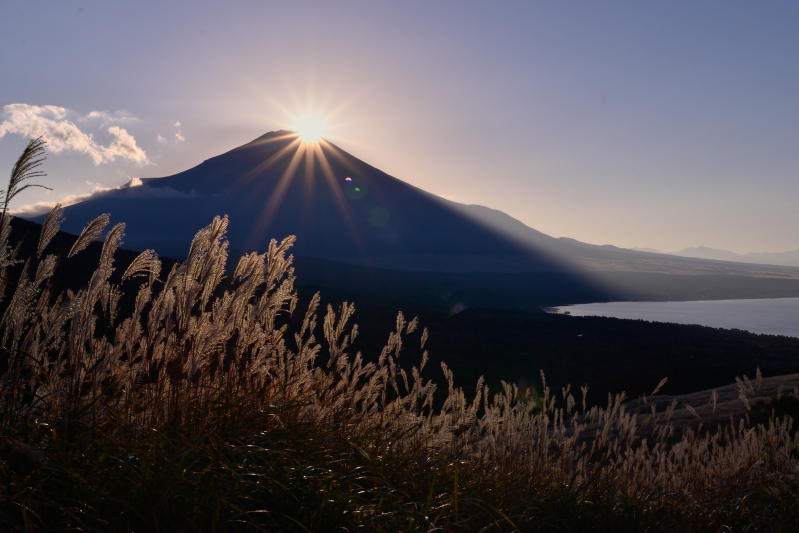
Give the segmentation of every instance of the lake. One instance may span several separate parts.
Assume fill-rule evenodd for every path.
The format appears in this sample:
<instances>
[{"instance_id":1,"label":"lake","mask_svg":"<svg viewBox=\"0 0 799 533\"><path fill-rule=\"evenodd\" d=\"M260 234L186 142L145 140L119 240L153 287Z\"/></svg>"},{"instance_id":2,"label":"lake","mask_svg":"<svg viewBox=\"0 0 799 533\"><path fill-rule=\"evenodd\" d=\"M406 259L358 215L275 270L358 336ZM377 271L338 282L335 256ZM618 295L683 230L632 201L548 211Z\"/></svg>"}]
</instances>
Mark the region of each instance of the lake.
<instances>
[{"instance_id":1,"label":"lake","mask_svg":"<svg viewBox=\"0 0 799 533\"><path fill-rule=\"evenodd\" d=\"M799 337L799 298L720 300L704 301L672 302L619 302L584 304L556 307L557 311L563 313L567 312L574 316L597 316L685 324L695 324L718 328L746 330L755 333Z\"/></svg>"}]
</instances>

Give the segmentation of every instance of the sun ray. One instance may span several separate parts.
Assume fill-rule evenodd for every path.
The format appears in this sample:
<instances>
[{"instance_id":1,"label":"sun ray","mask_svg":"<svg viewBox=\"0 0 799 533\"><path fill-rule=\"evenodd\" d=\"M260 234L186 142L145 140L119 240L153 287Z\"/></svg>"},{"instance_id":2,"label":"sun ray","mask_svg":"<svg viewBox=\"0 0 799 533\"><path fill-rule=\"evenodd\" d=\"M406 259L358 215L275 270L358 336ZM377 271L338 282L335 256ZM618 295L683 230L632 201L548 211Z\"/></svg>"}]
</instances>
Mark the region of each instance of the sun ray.
<instances>
[{"instance_id":1,"label":"sun ray","mask_svg":"<svg viewBox=\"0 0 799 533\"><path fill-rule=\"evenodd\" d=\"M343 113L362 92L363 88L358 93L335 107L330 105L331 94L319 106L311 94L306 102L295 101L294 113L277 102L272 101L286 116L288 133L259 141L265 143L277 141L287 143L244 175L234 186L238 188L252 186L270 191L267 198L247 236L246 245L251 248L258 248L269 235L269 229L282 205L286 202L289 194L293 198L293 179L302 179L302 200L298 212L294 214L301 223L313 208L314 199L318 188L322 181L326 182L352 243L361 255L365 254L363 238L358 229L352 207L341 186L328 159L346 162L337 149L326 140L330 131L336 129L331 120ZM269 168L276 164L285 165L285 158L290 156L290 160L274 186L254 182ZM260 195L256 194L247 200L255 202ZM347 168L353 166L347 161Z\"/></svg>"},{"instance_id":2,"label":"sun ray","mask_svg":"<svg viewBox=\"0 0 799 533\"><path fill-rule=\"evenodd\" d=\"M320 145L321 143L315 146L314 151L317 152L317 158L323 174L326 179L343 218L352 238L353 242L361 255L365 255L365 251L358 231L353 219L350 207L346 200L333 171ZM328 146L328 144L323 141L321 142Z\"/></svg>"},{"instance_id":3,"label":"sun ray","mask_svg":"<svg viewBox=\"0 0 799 533\"><path fill-rule=\"evenodd\" d=\"M293 178L302 157L305 152L301 146L297 146L290 162L280 179L255 223L246 242L246 246L250 248L257 248L263 241L264 235L281 204L289 185Z\"/></svg>"},{"instance_id":4,"label":"sun ray","mask_svg":"<svg viewBox=\"0 0 799 533\"><path fill-rule=\"evenodd\" d=\"M271 156L265 161L260 163L254 168L245 174L240 181L238 188L246 185L264 171L288 154L293 149L297 149L301 146L301 141L296 134L292 133L287 135L266 140L260 143L265 144L293 138L294 140L290 143Z\"/></svg>"}]
</instances>

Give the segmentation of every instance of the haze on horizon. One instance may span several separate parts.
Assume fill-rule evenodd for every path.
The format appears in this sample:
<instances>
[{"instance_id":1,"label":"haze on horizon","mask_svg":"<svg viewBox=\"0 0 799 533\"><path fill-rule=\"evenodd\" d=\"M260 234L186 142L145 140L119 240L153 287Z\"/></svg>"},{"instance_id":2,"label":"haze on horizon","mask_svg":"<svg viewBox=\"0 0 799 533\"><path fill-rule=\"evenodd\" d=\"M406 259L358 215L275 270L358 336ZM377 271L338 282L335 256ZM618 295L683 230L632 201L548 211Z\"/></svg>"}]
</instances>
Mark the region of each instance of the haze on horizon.
<instances>
[{"instance_id":1,"label":"haze on horizon","mask_svg":"<svg viewBox=\"0 0 799 533\"><path fill-rule=\"evenodd\" d=\"M423 3L373 4L367 2L280 4L257 2L128 3L66 2L55 4L7 4L0 8L0 54L3 76L0 95L0 166L10 169L32 130L46 128L51 142L44 183L55 191L30 191L24 203L50 202L142 178L172 175L275 129L290 128L305 114L327 117L326 138L359 158L408 183L453 200L500 209L539 231L592 243L674 250L700 245L737 252L780 252L799 248L799 212L793 203L799 192L799 57L799 3L698 3L506 4Z\"/></svg>"}]
</instances>

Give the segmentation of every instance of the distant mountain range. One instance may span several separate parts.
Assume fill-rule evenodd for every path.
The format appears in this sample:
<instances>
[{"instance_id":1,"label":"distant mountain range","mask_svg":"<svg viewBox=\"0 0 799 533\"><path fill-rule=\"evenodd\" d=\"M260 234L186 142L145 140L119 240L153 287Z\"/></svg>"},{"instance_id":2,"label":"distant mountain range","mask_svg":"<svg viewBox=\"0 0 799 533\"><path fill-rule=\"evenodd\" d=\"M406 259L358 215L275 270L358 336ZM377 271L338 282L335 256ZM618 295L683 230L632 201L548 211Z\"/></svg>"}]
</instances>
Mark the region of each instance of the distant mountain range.
<instances>
[{"instance_id":1,"label":"distant mountain range","mask_svg":"<svg viewBox=\"0 0 799 533\"><path fill-rule=\"evenodd\" d=\"M751 252L746 254L740 254L729 251L700 246L701 247L686 248L677 252L664 252L651 248L630 248L635 251L704 259L766 265L773 265L795 267L799 267L799 250L770 253L766 252L762 253Z\"/></svg>"},{"instance_id":2,"label":"distant mountain range","mask_svg":"<svg viewBox=\"0 0 799 533\"><path fill-rule=\"evenodd\" d=\"M62 230L78 234L90 220L109 212L113 222L127 222L124 247L135 250L154 249L162 255L183 259L194 234L218 215L230 215L228 235L232 252L265 251L270 239L298 236L292 252L304 260L312 282L331 287L365 287L372 282L397 289L449 294L451 286L470 294L481 294L484 301L560 304L613 299L703 299L799 296L799 268L714 261L587 244L569 238L552 238L495 209L448 201L384 173L330 143L305 144L295 132L277 130L170 177L137 179L117 189L101 192L66 208ZM32 219L40 223L45 215Z\"/></svg>"}]
</instances>

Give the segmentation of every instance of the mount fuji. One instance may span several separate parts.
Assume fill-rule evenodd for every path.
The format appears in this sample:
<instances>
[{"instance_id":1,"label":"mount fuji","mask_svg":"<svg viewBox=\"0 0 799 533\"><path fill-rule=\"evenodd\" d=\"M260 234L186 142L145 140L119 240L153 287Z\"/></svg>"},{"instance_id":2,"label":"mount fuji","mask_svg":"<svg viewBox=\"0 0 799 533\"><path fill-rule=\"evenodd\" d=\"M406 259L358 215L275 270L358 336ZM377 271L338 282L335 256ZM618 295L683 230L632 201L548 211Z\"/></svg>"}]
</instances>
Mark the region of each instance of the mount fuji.
<instances>
[{"instance_id":1,"label":"mount fuji","mask_svg":"<svg viewBox=\"0 0 799 533\"><path fill-rule=\"evenodd\" d=\"M194 234L218 215L229 214L229 245L234 252L264 251L270 240L296 234L297 240L292 252L297 256L324 262L325 268L361 268L447 275L500 275L531 276L555 273L570 279L561 283L611 287L602 298L647 299L675 299L799 295L799 268L757 265L679 257L583 243L572 239L550 237L495 209L449 201L399 180L362 161L325 140L307 144L294 131L273 131L183 172L168 177L137 179L117 189L98 193L65 209L64 232L79 233L87 222L106 212L127 224L124 247L135 250L154 249L160 254L182 259ZM746 278L748 282L735 284L732 292L722 279L732 282L732 278ZM686 279L692 288L683 290ZM32 219L41 223L45 215Z\"/></svg>"}]
</instances>

